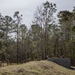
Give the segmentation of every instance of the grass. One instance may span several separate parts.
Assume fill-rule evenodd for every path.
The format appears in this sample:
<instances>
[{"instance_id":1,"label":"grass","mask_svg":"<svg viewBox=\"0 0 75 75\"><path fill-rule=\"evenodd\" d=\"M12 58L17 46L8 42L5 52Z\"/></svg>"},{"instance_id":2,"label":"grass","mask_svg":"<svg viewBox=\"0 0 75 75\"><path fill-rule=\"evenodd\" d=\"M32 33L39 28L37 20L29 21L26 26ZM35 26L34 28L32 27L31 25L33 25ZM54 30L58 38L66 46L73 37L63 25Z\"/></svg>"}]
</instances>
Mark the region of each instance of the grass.
<instances>
[{"instance_id":1,"label":"grass","mask_svg":"<svg viewBox=\"0 0 75 75\"><path fill-rule=\"evenodd\" d=\"M71 70L58 65L52 62L44 60L45 61L36 61L30 62L23 64L19 65L15 65L3 67L0 68L0 75L75 75L75 70Z\"/></svg>"}]
</instances>

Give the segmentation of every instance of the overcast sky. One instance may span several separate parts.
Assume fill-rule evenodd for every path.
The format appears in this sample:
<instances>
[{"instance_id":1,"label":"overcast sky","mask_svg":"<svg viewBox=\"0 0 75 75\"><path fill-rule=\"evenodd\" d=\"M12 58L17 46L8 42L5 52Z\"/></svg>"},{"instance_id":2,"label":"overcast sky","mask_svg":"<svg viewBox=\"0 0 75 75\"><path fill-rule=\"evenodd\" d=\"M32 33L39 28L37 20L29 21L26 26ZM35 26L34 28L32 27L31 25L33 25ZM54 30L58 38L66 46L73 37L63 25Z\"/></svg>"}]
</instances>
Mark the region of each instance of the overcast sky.
<instances>
[{"instance_id":1,"label":"overcast sky","mask_svg":"<svg viewBox=\"0 0 75 75\"><path fill-rule=\"evenodd\" d=\"M57 13L58 11L63 10L67 10L72 11L73 10L73 6L75 6L75 0L0 0L0 13L3 15L7 15L12 16L13 15L15 11L20 11L20 14L23 14L23 24L24 22L26 26L29 27L30 27L30 25L33 19L34 13L35 12L37 7L41 5L43 3L47 1L54 3L56 3L57 7L57 11L58 9Z\"/></svg>"}]
</instances>

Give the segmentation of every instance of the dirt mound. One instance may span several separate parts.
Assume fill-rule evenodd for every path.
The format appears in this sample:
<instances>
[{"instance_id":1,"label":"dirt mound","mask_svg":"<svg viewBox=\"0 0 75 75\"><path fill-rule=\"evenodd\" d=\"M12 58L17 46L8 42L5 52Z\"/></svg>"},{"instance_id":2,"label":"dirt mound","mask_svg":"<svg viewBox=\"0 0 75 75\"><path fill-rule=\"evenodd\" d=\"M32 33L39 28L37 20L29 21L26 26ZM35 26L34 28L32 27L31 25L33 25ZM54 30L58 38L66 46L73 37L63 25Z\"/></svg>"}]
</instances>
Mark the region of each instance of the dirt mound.
<instances>
[{"instance_id":1,"label":"dirt mound","mask_svg":"<svg viewBox=\"0 0 75 75\"><path fill-rule=\"evenodd\" d=\"M73 70L68 69L56 64L57 63L55 63L48 61L44 60L46 61L37 61L29 62L24 64L18 65L14 65L0 68L0 75L75 75L75 71Z\"/></svg>"}]
</instances>

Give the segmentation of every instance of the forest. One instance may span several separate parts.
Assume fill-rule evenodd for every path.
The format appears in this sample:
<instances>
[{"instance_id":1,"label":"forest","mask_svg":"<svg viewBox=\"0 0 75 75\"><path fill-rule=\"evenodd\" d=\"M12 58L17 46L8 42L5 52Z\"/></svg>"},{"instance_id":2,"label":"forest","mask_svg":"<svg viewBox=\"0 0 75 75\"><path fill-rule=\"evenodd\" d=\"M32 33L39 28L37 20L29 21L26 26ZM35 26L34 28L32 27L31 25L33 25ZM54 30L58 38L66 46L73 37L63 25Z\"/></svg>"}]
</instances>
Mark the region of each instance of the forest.
<instances>
[{"instance_id":1,"label":"forest","mask_svg":"<svg viewBox=\"0 0 75 75\"><path fill-rule=\"evenodd\" d=\"M63 57L69 57L67 58L75 59L75 6L72 11L65 10L58 12L57 17L56 19L54 16L54 15L58 9L57 10L57 5L55 3L51 3L47 1L46 2L41 4L41 6L37 7L36 11L34 13L34 18L32 22L32 24L30 28L26 28L28 27L26 25L22 23L22 18L23 14L20 14L20 11L16 11L13 13L13 17L12 17L8 15L3 16L1 12L0 15L0 61L5 62L8 64L17 63L17 64L22 63L29 62L27 61L41 60L45 60L49 57L59 57L63 55L65 56Z\"/></svg>"}]
</instances>

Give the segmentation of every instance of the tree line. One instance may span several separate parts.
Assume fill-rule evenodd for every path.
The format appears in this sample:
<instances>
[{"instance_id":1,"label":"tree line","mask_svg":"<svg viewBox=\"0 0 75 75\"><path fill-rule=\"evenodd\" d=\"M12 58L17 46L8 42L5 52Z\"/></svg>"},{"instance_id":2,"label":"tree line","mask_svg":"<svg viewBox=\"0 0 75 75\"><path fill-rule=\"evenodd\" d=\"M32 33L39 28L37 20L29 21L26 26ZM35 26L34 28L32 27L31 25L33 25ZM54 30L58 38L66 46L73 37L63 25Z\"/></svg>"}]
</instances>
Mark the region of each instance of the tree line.
<instances>
[{"instance_id":1,"label":"tree line","mask_svg":"<svg viewBox=\"0 0 75 75\"><path fill-rule=\"evenodd\" d=\"M59 23L57 24L55 20L54 14L56 13L57 9L56 5L55 3L51 3L47 1L48 2L43 3L42 5L38 7L34 14L34 21L33 19L32 24L29 30L25 24L22 24L22 14L19 13L19 11L16 11L13 16L14 17L8 16L9 15L3 16L4 15L0 14L0 59L1 61L5 61L8 63L6 64L18 63L16 64L23 63L28 61L39 60L44 60L48 58L46 57L56 57L64 55L64 57L75 58L75 27L75 8L71 11L66 10L62 11L59 12L57 16L58 20Z\"/></svg>"}]
</instances>

